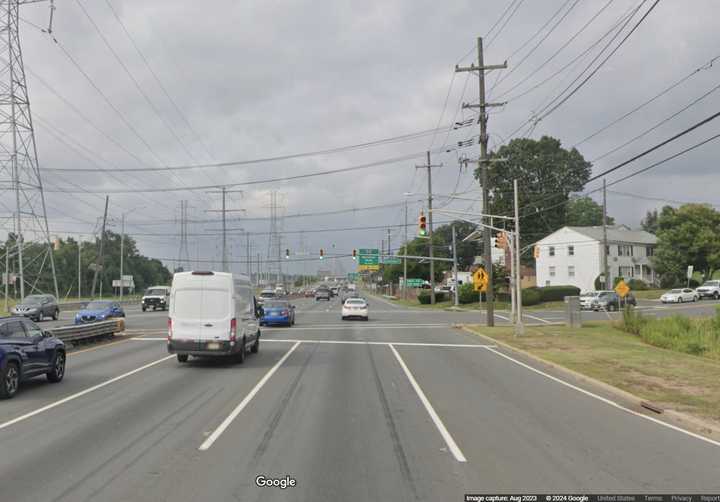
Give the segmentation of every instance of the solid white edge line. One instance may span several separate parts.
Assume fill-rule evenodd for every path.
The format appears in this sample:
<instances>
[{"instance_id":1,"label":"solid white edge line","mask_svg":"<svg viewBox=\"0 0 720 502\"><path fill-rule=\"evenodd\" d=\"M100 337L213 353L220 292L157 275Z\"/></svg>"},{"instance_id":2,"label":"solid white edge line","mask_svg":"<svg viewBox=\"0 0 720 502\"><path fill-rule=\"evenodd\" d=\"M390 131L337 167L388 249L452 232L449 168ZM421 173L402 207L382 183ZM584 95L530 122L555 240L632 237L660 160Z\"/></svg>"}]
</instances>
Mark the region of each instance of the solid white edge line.
<instances>
[{"instance_id":1,"label":"solid white edge line","mask_svg":"<svg viewBox=\"0 0 720 502\"><path fill-rule=\"evenodd\" d=\"M213 432L202 444L198 449L201 451L207 451L214 443L231 424L272 376L302 342L298 340L285 354L263 377Z\"/></svg>"},{"instance_id":2,"label":"solid white edge line","mask_svg":"<svg viewBox=\"0 0 720 502\"><path fill-rule=\"evenodd\" d=\"M73 400L95 391L134 374L174 357L176 355L170 355L110 379L81 391L49 404L4 423L0 424L0 430L37 415Z\"/></svg>"},{"instance_id":3,"label":"solid white edge line","mask_svg":"<svg viewBox=\"0 0 720 502\"><path fill-rule=\"evenodd\" d=\"M720 442L711 439L655 418L630 409L611 400L574 385L531 366L490 347L484 347L488 350L512 362L549 379L583 394L598 400L604 403L633 415L650 421L662 426L676 431L716 446L720 446Z\"/></svg>"},{"instance_id":4,"label":"solid white edge line","mask_svg":"<svg viewBox=\"0 0 720 502\"><path fill-rule=\"evenodd\" d=\"M501 319L509 322L511 320L507 317L505 317L500 315L496 313L494 313L494 316Z\"/></svg>"},{"instance_id":5,"label":"solid white edge line","mask_svg":"<svg viewBox=\"0 0 720 502\"><path fill-rule=\"evenodd\" d=\"M422 390L407 366L395 348L393 344L388 344L406 375L411 385L414 389L436 427L445 441L452 454L458 462L467 462L466 458L448 431L441 419L436 412Z\"/></svg>"}]
</instances>

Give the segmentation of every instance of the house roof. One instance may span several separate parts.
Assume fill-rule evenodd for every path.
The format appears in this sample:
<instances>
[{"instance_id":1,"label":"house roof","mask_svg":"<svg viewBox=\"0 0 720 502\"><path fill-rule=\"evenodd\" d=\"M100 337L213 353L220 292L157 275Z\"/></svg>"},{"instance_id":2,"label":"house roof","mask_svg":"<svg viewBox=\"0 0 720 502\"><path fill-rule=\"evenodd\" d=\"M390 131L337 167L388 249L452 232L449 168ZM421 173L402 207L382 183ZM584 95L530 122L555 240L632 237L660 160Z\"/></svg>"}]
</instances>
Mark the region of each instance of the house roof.
<instances>
[{"instance_id":1,"label":"house roof","mask_svg":"<svg viewBox=\"0 0 720 502\"><path fill-rule=\"evenodd\" d=\"M607 239L611 242L625 242L643 244L657 244L657 238L655 235L643 230L631 230L627 227L623 225L617 226L607 226ZM590 226L586 227L574 226L564 227L598 241L603 241L603 226Z\"/></svg>"}]
</instances>

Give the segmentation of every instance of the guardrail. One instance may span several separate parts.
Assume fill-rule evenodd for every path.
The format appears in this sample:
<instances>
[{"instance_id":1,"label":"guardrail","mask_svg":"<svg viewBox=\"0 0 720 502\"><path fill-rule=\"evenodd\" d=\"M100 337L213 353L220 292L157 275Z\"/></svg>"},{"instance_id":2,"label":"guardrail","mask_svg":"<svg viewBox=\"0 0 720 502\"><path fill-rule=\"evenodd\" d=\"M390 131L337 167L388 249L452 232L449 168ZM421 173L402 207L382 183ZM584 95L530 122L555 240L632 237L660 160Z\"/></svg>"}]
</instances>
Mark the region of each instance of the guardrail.
<instances>
[{"instance_id":1,"label":"guardrail","mask_svg":"<svg viewBox=\"0 0 720 502\"><path fill-rule=\"evenodd\" d=\"M58 305L61 311L66 310L71 310L80 309L87 305L92 300L80 301L59 302ZM123 300L122 302L118 301L122 305L127 305L140 304L141 299L133 299L129 300Z\"/></svg>"},{"instance_id":2,"label":"guardrail","mask_svg":"<svg viewBox=\"0 0 720 502\"><path fill-rule=\"evenodd\" d=\"M124 331L124 319L113 319L115 320L102 321L93 323L52 328L48 330L52 335L66 342L81 342L111 336L118 332Z\"/></svg>"}]
</instances>

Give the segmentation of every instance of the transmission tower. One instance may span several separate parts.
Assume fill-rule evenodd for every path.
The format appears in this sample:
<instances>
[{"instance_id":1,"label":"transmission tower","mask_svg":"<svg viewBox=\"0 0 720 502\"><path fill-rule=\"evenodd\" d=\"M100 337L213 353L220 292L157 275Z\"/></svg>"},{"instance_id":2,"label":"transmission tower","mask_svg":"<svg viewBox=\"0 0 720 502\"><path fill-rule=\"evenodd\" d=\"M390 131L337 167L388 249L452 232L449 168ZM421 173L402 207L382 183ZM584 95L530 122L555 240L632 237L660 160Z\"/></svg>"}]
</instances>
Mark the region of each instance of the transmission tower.
<instances>
[{"instance_id":1,"label":"transmission tower","mask_svg":"<svg viewBox=\"0 0 720 502\"><path fill-rule=\"evenodd\" d=\"M30 293L54 288L55 296L59 297L55 266L35 140L19 35L19 6L31 0L0 0L0 185L0 201L12 201L10 206L0 203L9 212L14 213L13 224L6 223L7 240L6 253L12 245L17 262L21 296L25 297L25 285L29 285Z\"/></svg>"},{"instance_id":2,"label":"transmission tower","mask_svg":"<svg viewBox=\"0 0 720 502\"><path fill-rule=\"evenodd\" d=\"M270 234L268 242L267 265L268 275L276 277L276 283L283 283L282 255L282 223L280 213L281 208L278 203L278 191L270 191Z\"/></svg>"},{"instance_id":3,"label":"transmission tower","mask_svg":"<svg viewBox=\"0 0 720 502\"><path fill-rule=\"evenodd\" d=\"M188 231L187 233L188 220L187 215L188 201L184 200L180 200L180 241L178 259L178 266L184 270L188 270L191 268L190 261L188 243Z\"/></svg>"}]
</instances>

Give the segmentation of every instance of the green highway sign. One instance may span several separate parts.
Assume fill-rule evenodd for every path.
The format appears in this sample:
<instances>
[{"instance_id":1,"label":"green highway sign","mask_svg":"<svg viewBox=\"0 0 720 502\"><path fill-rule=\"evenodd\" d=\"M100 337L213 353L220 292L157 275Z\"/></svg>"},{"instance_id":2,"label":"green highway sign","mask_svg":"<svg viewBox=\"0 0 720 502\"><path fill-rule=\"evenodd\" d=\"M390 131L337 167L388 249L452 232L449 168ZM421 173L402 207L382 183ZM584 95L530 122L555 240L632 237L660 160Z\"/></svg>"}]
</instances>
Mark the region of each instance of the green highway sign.
<instances>
[{"instance_id":1,"label":"green highway sign","mask_svg":"<svg viewBox=\"0 0 720 502\"><path fill-rule=\"evenodd\" d=\"M347 274L347 277L348 281L353 281L353 282L357 280L359 275L357 272L351 272Z\"/></svg>"},{"instance_id":2,"label":"green highway sign","mask_svg":"<svg viewBox=\"0 0 720 502\"><path fill-rule=\"evenodd\" d=\"M379 249L375 248L369 249L359 249L358 254L358 270L363 271L370 270L375 271L379 270Z\"/></svg>"},{"instance_id":3,"label":"green highway sign","mask_svg":"<svg viewBox=\"0 0 720 502\"><path fill-rule=\"evenodd\" d=\"M397 265L401 264L401 259L397 257L389 256L385 256L383 259L383 264L388 265Z\"/></svg>"},{"instance_id":4,"label":"green highway sign","mask_svg":"<svg viewBox=\"0 0 720 502\"><path fill-rule=\"evenodd\" d=\"M422 279L410 278L408 279L407 280L407 287L411 287L415 288L420 287L424 284L424 280Z\"/></svg>"}]
</instances>

